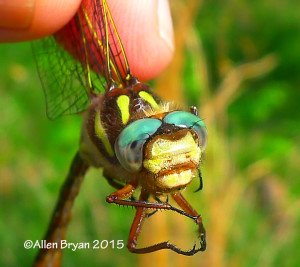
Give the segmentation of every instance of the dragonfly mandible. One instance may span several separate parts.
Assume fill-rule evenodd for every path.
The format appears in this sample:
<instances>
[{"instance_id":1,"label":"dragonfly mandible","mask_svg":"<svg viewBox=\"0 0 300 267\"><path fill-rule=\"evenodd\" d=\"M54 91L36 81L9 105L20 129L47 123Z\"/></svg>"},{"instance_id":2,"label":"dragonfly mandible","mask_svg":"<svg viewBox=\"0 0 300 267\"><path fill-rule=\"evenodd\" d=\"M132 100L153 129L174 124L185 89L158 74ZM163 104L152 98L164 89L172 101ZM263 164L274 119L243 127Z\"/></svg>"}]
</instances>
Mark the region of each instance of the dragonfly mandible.
<instances>
[{"instance_id":1,"label":"dragonfly mandible","mask_svg":"<svg viewBox=\"0 0 300 267\"><path fill-rule=\"evenodd\" d=\"M202 189L202 178L200 169L201 159L207 143L207 130L205 124L198 116L197 108L193 107L188 111L179 110L173 105L162 100L153 92L147 84L142 83L131 74L129 64L106 0L83 0L78 12L66 26L52 36L34 43L33 48L46 99L48 118L53 119L63 115L83 112L84 116L79 150L72 162L69 174L63 186L45 238L46 242L58 243L64 238L75 198L79 192L82 180L89 167L103 168L104 177L115 191L105 198L107 202L127 206L136 206L136 213L129 234L127 246L131 253L147 253L163 249L168 249L184 255L192 255L206 249L206 236L201 217L184 198L180 192L195 178L200 178L200 189ZM162 210L170 210L191 219L198 225L199 243L186 252L167 241L146 247L137 247L137 241L140 231L140 225L149 216L147 209ZM48 264L59 265L61 260L61 249L40 249L35 262L36 266ZM171 196L180 208L173 207L168 201L160 200L163 195ZM139 186L141 190L139 198L135 199L133 194ZM149 201L150 195L155 200Z\"/></svg>"}]
</instances>

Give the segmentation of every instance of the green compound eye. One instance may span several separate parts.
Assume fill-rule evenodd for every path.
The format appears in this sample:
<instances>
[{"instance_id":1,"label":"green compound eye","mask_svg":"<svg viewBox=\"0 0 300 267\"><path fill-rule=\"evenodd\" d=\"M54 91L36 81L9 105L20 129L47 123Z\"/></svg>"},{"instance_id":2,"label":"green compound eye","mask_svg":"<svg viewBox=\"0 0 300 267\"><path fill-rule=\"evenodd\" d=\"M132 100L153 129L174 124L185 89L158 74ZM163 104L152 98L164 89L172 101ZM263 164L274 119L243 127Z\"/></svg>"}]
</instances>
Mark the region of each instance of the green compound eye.
<instances>
[{"instance_id":1,"label":"green compound eye","mask_svg":"<svg viewBox=\"0 0 300 267\"><path fill-rule=\"evenodd\" d=\"M129 171L138 171L142 167L143 153L143 147L146 141L151 135L155 133L162 123L160 120L148 118L149 119L142 119L135 121L124 128L118 137L115 143L115 149L116 155L120 163L123 167Z\"/></svg>"},{"instance_id":2,"label":"green compound eye","mask_svg":"<svg viewBox=\"0 0 300 267\"><path fill-rule=\"evenodd\" d=\"M163 119L164 122L169 124L173 124L180 127L187 128L194 130L197 134L199 139L199 144L202 151L204 151L207 143L207 140L208 136L206 127L203 121L198 117L191 113L183 111L174 111L165 116L164 121Z\"/></svg>"}]
</instances>

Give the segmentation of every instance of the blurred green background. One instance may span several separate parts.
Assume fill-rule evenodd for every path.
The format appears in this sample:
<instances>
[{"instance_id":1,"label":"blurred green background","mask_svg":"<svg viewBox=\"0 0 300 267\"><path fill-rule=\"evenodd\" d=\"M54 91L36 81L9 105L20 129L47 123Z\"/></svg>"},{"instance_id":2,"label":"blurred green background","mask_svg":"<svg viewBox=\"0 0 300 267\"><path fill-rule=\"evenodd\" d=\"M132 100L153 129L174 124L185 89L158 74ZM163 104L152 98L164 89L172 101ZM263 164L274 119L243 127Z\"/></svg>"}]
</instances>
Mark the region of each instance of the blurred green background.
<instances>
[{"instance_id":1,"label":"blurred green background","mask_svg":"<svg viewBox=\"0 0 300 267\"><path fill-rule=\"evenodd\" d=\"M207 229L208 243L207 252L191 257L183 257L171 252L164 251L145 256L131 255L126 248L119 250L65 250L62 266L153 266L153 259L157 266L300 266L300 178L300 89L300 2L292 0L280 1L270 0L256 1L250 0L205 1L191 0L187 1L171 0L175 31L176 51L173 61L166 71L152 83L157 91L167 98L172 94L172 99L182 104L197 105L209 131L209 143L203 164L204 188L203 192L193 193L197 186L196 180L183 194L202 215ZM23 243L27 240L37 240L43 237L61 185L68 171L70 162L78 147L81 124L81 116L69 116L50 121L46 119L44 98L29 43L0 44L0 252L0 266L29 266L38 250L24 250ZM102 178L101 170L91 170L85 180L75 205L75 209L67 236L68 242L91 242L95 240L126 240L135 210L108 205L104 198L114 190ZM141 238L141 244L150 244L154 235L187 248L192 247L196 228L183 218L164 212L160 212L148 221Z\"/></svg>"}]
</instances>

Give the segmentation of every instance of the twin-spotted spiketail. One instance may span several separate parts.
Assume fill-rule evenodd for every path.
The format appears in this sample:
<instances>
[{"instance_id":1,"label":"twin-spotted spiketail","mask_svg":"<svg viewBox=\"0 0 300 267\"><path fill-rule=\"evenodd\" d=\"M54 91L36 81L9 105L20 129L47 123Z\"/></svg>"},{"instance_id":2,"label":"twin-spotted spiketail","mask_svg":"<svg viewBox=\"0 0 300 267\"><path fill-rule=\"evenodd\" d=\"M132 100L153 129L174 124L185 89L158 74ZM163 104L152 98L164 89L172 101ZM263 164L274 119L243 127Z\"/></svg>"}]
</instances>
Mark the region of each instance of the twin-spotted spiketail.
<instances>
[{"instance_id":1,"label":"twin-spotted spiketail","mask_svg":"<svg viewBox=\"0 0 300 267\"><path fill-rule=\"evenodd\" d=\"M63 28L52 36L34 43L33 47L41 80L45 91L48 117L52 119L62 115L84 112L81 140L79 150L74 159L68 176L62 188L45 240L54 243L64 239L74 200L78 193L84 176L89 167L102 167L105 179L117 190L106 197L106 202L136 207L136 213L130 231L127 246L131 253L147 253L163 249L169 249L184 255L192 255L206 249L205 232L201 218L180 193L196 176L200 179L200 190L202 186L202 178L199 168L201 157L206 145L207 135L205 124L197 115L197 110L194 106L188 111L182 111L163 101L150 90L149 86L138 81L131 73L125 53L106 0L83 0L80 8L73 19ZM154 213L147 213L148 209L173 211L192 219L198 225L200 244L194 245L191 250L185 251L166 241L146 247L137 246L137 241L142 221ZM61 249L40 249L35 266L48 265L60 265ZM173 207L166 201L161 200L164 195L172 197L181 209ZM142 189L139 198L135 199L133 194L138 186Z\"/></svg>"}]
</instances>

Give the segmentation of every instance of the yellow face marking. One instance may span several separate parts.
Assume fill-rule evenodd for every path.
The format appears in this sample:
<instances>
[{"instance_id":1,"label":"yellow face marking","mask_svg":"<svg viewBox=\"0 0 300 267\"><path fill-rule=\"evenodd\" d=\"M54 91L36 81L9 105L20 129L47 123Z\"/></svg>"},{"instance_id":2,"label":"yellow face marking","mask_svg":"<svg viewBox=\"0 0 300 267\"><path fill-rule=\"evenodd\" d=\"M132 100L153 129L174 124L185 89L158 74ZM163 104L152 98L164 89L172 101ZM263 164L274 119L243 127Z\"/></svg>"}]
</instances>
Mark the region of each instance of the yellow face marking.
<instances>
[{"instance_id":1,"label":"yellow face marking","mask_svg":"<svg viewBox=\"0 0 300 267\"><path fill-rule=\"evenodd\" d=\"M130 116L129 109L129 105L130 101L129 97L125 95L120 95L117 100L117 104L120 110L122 122L125 126L126 125L128 121Z\"/></svg>"},{"instance_id":2,"label":"yellow face marking","mask_svg":"<svg viewBox=\"0 0 300 267\"><path fill-rule=\"evenodd\" d=\"M111 146L106 133L102 125L100 117L100 112L99 110L96 114L95 119L95 132L97 136L102 142L106 150L109 155L109 156L113 157L114 156L114 152Z\"/></svg>"},{"instance_id":3,"label":"yellow face marking","mask_svg":"<svg viewBox=\"0 0 300 267\"><path fill-rule=\"evenodd\" d=\"M154 109L158 108L158 104L157 103L152 96L152 95L144 91L140 91L142 92L139 92L139 96L145 101L149 103L152 107L152 108L156 108Z\"/></svg>"},{"instance_id":4,"label":"yellow face marking","mask_svg":"<svg viewBox=\"0 0 300 267\"><path fill-rule=\"evenodd\" d=\"M150 156L144 160L143 164L146 169L155 174L156 174L163 170L171 170L175 166L181 164L190 163L190 162L196 165L200 164L201 151L200 147L196 143L191 133L187 132L185 136L179 140L173 141L160 138L156 140L153 144L150 152Z\"/></svg>"}]
</instances>

